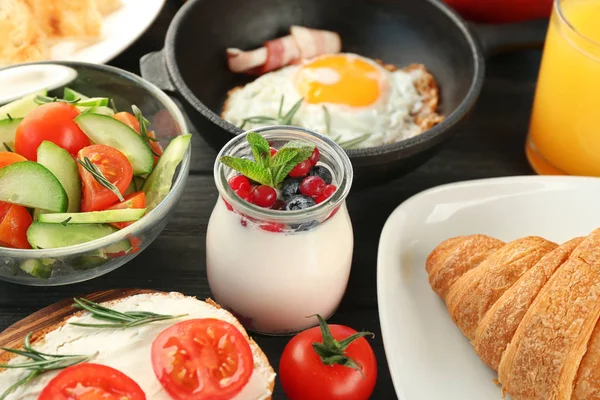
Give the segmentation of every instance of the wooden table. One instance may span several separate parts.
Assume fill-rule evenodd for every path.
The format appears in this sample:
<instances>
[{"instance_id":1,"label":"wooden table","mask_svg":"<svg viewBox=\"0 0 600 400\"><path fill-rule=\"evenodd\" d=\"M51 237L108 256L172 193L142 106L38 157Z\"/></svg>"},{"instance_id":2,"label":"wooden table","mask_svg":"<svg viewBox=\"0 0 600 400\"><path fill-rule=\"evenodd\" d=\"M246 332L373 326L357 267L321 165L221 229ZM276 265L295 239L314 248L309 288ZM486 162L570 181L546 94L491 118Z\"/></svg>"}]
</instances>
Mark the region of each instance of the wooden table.
<instances>
[{"instance_id":1,"label":"wooden table","mask_svg":"<svg viewBox=\"0 0 600 400\"><path fill-rule=\"evenodd\" d=\"M349 194L348 205L355 231L355 250L351 277L345 297L339 309L330 322L348 325L358 330L369 330L377 335L372 342L379 364L379 376L373 399L391 399L396 398L387 364L381 337L377 304L376 276L377 248L381 230L389 214L401 203L414 194L437 185L464 180L503 176L531 174L523 149L540 58L540 51L527 51L489 59L486 83L479 102L474 112L455 137L437 156L409 175L372 190ZM35 311L65 298L118 287L133 287L182 292L202 298L210 296L205 269L205 234L211 211L217 198L217 191L213 183L212 168L215 154L196 133L193 138L193 162L186 190L169 224L157 240L132 262L109 274L94 280L71 286L39 288L21 286L0 282L0 330ZM139 73L139 59L144 54L162 48L168 25L180 5L181 1L169 0L157 21L136 43L110 64ZM256 337L273 365L277 370L280 355L289 337ZM286 399L278 383L274 399Z\"/></svg>"}]
</instances>

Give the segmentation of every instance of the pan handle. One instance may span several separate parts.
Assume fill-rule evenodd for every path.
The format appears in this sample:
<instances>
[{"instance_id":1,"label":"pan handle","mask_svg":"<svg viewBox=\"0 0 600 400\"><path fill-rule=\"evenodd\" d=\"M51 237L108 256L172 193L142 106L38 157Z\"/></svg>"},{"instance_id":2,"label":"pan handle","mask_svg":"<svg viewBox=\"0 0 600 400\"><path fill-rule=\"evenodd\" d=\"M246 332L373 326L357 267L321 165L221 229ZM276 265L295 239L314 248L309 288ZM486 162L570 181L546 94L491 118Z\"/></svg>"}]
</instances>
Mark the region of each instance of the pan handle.
<instances>
[{"instance_id":1,"label":"pan handle","mask_svg":"<svg viewBox=\"0 0 600 400\"><path fill-rule=\"evenodd\" d=\"M538 48L542 48L548 27L548 19L540 19L536 20L506 24L487 24L469 23L470 27L480 42L486 57L501 53L523 49Z\"/></svg>"},{"instance_id":2,"label":"pan handle","mask_svg":"<svg viewBox=\"0 0 600 400\"><path fill-rule=\"evenodd\" d=\"M168 72L164 55L163 50L152 52L145 55L140 59L140 64L141 76L162 90L172 95L176 95L177 91L173 82L172 81Z\"/></svg>"}]
</instances>

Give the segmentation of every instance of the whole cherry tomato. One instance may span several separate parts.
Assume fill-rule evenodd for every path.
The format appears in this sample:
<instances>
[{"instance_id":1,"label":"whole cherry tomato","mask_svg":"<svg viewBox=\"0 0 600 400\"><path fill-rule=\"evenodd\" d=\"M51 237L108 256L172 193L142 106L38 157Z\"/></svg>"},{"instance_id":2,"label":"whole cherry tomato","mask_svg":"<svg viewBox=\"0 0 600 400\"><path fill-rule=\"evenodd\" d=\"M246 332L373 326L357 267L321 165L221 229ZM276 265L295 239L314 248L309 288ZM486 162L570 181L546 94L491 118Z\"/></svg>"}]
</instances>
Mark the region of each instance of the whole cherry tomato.
<instances>
[{"instance_id":1,"label":"whole cherry tomato","mask_svg":"<svg viewBox=\"0 0 600 400\"><path fill-rule=\"evenodd\" d=\"M370 345L364 336L372 334L365 332L358 332L348 327L340 325L329 325L318 315L320 326L306 330L296 335L286 346L282 355L279 367L279 374L284 391L290 400L368 400L374 389L377 377L377 365L374 353Z\"/></svg>"},{"instance_id":2,"label":"whole cherry tomato","mask_svg":"<svg viewBox=\"0 0 600 400\"><path fill-rule=\"evenodd\" d=\"M37 161L37 149L44 139L50 141L74 155L83 148L90 145L90 140L74 121L74 118L80 115L78 109L73 105L61 102L55 102L42 105L29 112L19 124L15 136L15 151L31 161Z\"/></svg>"}]
</instances>

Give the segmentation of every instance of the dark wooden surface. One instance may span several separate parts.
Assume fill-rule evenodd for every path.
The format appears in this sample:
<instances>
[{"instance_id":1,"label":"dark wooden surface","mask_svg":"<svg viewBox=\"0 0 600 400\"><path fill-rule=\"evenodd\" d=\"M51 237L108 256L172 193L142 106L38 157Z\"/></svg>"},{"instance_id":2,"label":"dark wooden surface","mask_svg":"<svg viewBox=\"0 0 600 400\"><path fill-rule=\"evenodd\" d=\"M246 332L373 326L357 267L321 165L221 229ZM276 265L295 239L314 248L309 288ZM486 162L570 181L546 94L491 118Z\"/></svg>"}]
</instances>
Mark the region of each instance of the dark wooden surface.
<instances>
[{"instance_id":1,"label":"dark wooden surface","mask_svg":"<svg viewBox=\"0 0 600 400\"><path fill-rule=\"evenodd\" d=\"M535 50L493 57L488 61L486 82L479 102L470 119L464 123L455 138L434 158L417 170L404 177L372 190L349 194L348 205L355 230L355 250L351 277L345 297L337 313L332 317L331 322L345 324L359 330L365 329L376 333L376 337L372 342L380 368L374 399L396 399L381 338L377 305L376 277L377 247L381 230L389 214L407 198L421 191L437 185L464 180L503 176L531 174L523 150L541 52ZM216 153L208 147L197 133L193 138L193 163L187 187L172 219L160 237L138 257L118 270L95 280L65 287L33 288L0 282L0 330L41 308L69 297L115 288L132 287L181 292L202 298L210 295L205 270L205 233L211 211L217 197L217 191L213 183L212 166ZM139 58L143 55L161 48L168 25L181 3L177 0L169 0L157 21L135 44L110 63L139 74ZM276 370L280 355L289 338L259 337L255 339L266 353ZM275 391L274 400L286 399L278 383Z\"/></svg>"}]
</instances>

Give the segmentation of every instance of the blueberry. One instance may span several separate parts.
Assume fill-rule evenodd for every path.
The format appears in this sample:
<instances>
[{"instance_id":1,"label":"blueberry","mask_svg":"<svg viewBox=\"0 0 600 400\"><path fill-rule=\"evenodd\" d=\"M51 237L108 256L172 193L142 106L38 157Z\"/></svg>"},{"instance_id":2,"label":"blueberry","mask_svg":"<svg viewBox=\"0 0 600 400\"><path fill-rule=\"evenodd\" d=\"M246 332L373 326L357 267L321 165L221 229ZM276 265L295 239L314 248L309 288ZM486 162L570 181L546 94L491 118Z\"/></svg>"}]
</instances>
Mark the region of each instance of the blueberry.
<instances>
[{"instance_id":1,"label":"blueberry","mask_svg":"<svg viewBox=\"0 0 600 400\"><path fill-rule=\"evenodd\" d=\"M330 171L327 167L321 166L315 166L313 167L312 167L308 174L308 176L318 176L322 178L325 182L327 184L331 184L333 179L332 180L332 175Z\"/></svg>"},{"instance_id":2,"label":"blueberry","mask_svg":"<svg viewBox=\"0 0 600 400\"><path fill-rule=\"evenodd\" d=\"M319 225L319 222L315 220L300 224L294 224L289 226L296 231L307 231L312 229Z\"/></svg>"},{"instance_id":3,"label":"blueberry","mask_svg":"<svg viewBox=\"0 0 600 400\"><path fill-rule=\"evenodd\" d=\"M288 198L297 194L300 194L300 185L303 179L299 178L286 178L283 182L281 191L284 198Z\"/></svg>"},{"instance_id":4,"label":"blueberry","mask_svg":"<svg viewBox=\"0 0 600 400\"><path fill-rule=\"evenodd\" d=\"M316 205L315 200L310 197L303 195L294 195L286 200L286 210L291 211L305 209Z\"/></svg>"}]
</instances>

